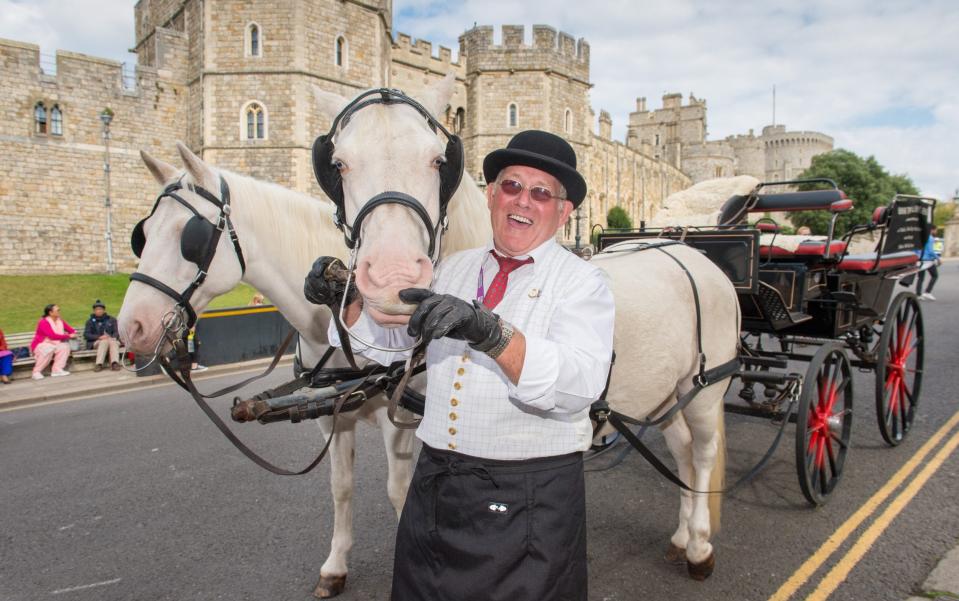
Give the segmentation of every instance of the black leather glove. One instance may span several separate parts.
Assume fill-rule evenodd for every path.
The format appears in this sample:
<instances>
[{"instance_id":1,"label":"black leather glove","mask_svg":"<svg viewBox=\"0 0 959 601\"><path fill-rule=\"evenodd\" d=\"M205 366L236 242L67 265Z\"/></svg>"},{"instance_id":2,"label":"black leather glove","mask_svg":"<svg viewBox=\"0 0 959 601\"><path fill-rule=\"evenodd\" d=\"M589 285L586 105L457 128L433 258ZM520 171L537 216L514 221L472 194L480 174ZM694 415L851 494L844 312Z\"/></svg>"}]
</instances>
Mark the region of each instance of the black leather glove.
<instances>
[{"instance_id":1,"label":"black leather glove","mask_svg":"<svg viewBox=\"0 0 959 601\"><path fill-rule=\"evenodd\" d=\"M336 264L345 271L346 267L337 257L321 256L314 263L304 282L304 295L311 303L333 307L340 307L345 292L347 295L346 304L350 304L356 299L357 293L355 285L351 282L349 291L346 291L345 283L328 279L326 275L327 268L332 264Z\"/></svg>"},{"instance_id":2,"label":"black leather glove","mask_svg":"<svg viewBox=\"0 0 959 601\"><path fill-rule=\"evenodd\" d=\"M399 296L403 302L419 305L411 316L408 325L408 335L415 337L420 336L427 341L447 337L467 341L472 348L484 353L498 346L503 335L499 316L490 311L478 301L468 302L448 294L436 294L427 289L410 288L400 291Z\"/></svg>"}]
</instances>

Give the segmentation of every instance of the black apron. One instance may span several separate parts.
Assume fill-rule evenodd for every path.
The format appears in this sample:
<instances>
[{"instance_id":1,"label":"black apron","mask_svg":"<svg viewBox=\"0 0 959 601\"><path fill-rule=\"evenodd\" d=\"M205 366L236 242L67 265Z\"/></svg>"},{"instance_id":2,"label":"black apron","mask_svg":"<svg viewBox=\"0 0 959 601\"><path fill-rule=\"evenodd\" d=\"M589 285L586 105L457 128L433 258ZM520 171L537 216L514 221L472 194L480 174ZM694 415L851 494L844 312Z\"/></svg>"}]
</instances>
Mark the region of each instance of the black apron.
<instances>
[{"instance_id":1,"label":"black apron","mask_svg":"<svg viewBox=\"0 0 959 601\"><path fill-rule=\"evenodd\" d=\"M521 461L486 460L423 446L398 527L391 601L586 601L587 595L585 492L581 453Z\"/></svg>"}]
</instances>

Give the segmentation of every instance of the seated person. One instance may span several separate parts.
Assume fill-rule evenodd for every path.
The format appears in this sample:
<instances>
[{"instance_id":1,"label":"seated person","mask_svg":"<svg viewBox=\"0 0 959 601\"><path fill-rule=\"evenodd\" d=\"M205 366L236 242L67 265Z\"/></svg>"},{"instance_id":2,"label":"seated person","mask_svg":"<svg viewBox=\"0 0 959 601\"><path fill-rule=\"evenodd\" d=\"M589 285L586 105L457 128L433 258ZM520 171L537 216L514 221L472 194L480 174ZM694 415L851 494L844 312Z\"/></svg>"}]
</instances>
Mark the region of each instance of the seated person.
<instances>
[{"instance_id":1,"label":"seated person","mask_svg":"<svg viewBox=\"0 0 959 601\"><path fill-rule=\"evenodd\" d=\"M9 384L10 380L9 376L12 374L13 354L8 348L2 330L0 330L0 381L4 384Z\"/></svg>"},{"instance_id":2,"label":"seated person","mask_svg":"<svg viewBox=\"0 0 959 601\"><path fill-rule=\"evenodd\" d=\"M87 349L96 349L97 353L94 371L98 372L105 368L105 360L109 351L111 369L117 371L121 369L119 362L119 351L120 343L118 337L118 327L115 318L107 314L103 303L98 298L92 306L93 311L86 323L84 333Z\"/></svg>"},{"instance_id":3,"label":"seated person","mask_svg":"<svg viewBox=\"0 0 959 601\"><path fill-rule=\"evenodd\" d=\"M60 317L60 307L55 304L49 304L44 309L43 316L38 322L35 335L30 345L31 352L35 355L35 363L31 377L36 380L43 379L42 372L52 360L53 364L51 374L54 377L71 375L64 369L70 354L70 347L67 341L77 337L76 330Z\"/></svg>"},{"instance_id":4,"label":"seated person","mask_svg":"<svg viewBox=\"0 0 959 601\"><path fill-rule=\"evenodd\" d=\"M812 234L811 229L807 226L800 226L796 231L796 235L803 235L808 236Z\"/></svg>"}]
</instances>

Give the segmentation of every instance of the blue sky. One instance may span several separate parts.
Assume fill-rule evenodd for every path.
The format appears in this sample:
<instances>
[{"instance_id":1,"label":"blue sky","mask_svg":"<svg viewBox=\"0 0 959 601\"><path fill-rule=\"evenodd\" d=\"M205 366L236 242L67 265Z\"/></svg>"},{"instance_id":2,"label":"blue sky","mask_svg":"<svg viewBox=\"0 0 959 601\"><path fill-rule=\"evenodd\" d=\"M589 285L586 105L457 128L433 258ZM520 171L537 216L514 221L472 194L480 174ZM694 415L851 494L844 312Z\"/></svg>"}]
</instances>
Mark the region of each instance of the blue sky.
<instances>
[{"instance_id":1,"label":"blue sky","mask_svg":"<svg viewBox=\"0 0 959 601\"><path fill-rule=\"evenodd\" d=\"M776 86L776 120L793 130L817 130L835 137L836 145L865 156L873 155L893 173L907 173L926 194L947 198L959 187L959 20L959 4L954 0L770 0L763 2L719 0L672 0L668 3L631 0L541 0L533 3L502 0L439 2L433 0L394 0L394 29L457 50L459 34L473 25L546 24L587 40L591 47L591 106L611 112L615 137L623 139L627 117L639 95L647 97L649 108L658 108L663 93L679 92L707 99L709 139L760 129L772 121L772 87ZM42 52L52 54L58 48L128 61L136 60L125 53L133 43L133 0L0 0L0 37L41 44Z\"/></svg>"}]
</instances>

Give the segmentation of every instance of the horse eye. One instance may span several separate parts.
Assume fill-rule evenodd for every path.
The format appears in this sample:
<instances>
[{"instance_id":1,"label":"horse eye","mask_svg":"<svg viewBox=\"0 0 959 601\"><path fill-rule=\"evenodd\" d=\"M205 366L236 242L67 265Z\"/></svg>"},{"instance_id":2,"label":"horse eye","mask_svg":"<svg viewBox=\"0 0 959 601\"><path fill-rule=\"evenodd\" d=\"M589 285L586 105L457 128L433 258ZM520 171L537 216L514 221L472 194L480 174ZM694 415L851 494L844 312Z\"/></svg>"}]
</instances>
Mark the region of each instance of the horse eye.
<instances>
[{"instance_id":1,"label":"horse eye","mask_svg":"<svg viewBox=\"0 0 959 601\"><path fill-rule=\"evenodd\" d=\"M446 164L447 162L445 156L440 156L434 159L434 166L438 168L439 168Z\"/></svg>"},{"instance_id":2,"label":"horse eye","mask_svg":"<svg viewBox=\"0 0 959 601\"><path fill-rule=\"evenodd\" d=\"M346 166L344 162L338 159L335 159L332 163L332 164L337 170L341 172L345 170Z\"/></svg>"}]
</instances>

